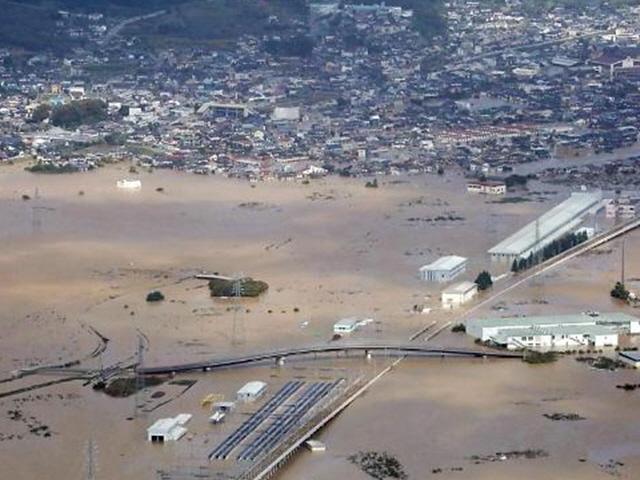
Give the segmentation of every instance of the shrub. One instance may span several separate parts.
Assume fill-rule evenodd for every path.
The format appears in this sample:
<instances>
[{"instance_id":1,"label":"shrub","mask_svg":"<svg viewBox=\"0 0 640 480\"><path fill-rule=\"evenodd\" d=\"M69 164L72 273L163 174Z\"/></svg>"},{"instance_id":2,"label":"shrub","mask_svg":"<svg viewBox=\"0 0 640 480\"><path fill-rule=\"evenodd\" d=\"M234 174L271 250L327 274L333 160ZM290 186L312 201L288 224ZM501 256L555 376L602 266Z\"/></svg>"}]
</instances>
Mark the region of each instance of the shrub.
<instances>
[{"instance_id":1,"label":"shrub","mask_svg":"<svg viewBox=\"0 0 640 480\"><path fill-rule=\"evenodd\" d=\"M157 302L161 301L165 299L165 297L161 292L156 290L151 292L147 294L146 301L149 302Z\"/></svg>"}]
</instances>

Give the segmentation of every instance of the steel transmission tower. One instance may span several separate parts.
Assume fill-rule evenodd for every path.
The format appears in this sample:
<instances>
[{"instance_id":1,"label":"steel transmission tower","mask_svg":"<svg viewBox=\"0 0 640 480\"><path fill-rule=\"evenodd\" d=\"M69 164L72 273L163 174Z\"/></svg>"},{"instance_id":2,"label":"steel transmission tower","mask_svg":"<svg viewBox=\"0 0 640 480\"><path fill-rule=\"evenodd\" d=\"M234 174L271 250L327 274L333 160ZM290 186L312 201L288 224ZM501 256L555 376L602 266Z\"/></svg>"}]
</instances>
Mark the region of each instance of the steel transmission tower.
<instances>
[{"instance_id":1,"label":"steel transmission tower","mask_svg":"<svg viewBox=\"0 0 640 480\"><path fill-rule=\"evenodd\" d=\"M241 274L236 274L233 278L232 288L233 292L233 312L234 310L233 317L232 334L231 343L235 346L245 344L245 333L244 316L239 314L242 307L240 303L240 299L243 294L243 282L244 276Z\"/></svg>"},{"instance_id":2,"label":"steel transmission tower","mask_svg":"<svg viewBox=\"0 0 640 480\"><path fill-rule=\"evenodd\" d=\"M143 336L139 331L137 338L138 340L136 356L135 379L135 398L134 417L140 416L143 412L142 408L144 405L143 391L145 387L144 377L140 372L144 364L144 353L145 345Z\"/></svg>"}]
</instances>

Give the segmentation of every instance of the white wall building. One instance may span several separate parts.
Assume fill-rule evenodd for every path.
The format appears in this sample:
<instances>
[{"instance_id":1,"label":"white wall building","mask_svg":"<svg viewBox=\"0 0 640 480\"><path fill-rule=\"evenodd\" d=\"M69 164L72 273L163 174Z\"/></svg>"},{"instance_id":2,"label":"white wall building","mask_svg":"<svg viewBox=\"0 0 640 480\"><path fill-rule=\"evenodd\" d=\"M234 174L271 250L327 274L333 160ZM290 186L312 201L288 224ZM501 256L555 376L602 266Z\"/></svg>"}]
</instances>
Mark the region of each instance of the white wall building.
<instances>
[{"instance_id":1,"label":"white wall building","mask_svg":"<svg viewBox=\"0 0 640 480\"><path fill-rule=\"evenodd\" d=\"M158 420L147 429L147 441L155 443L164 443L168 441L176 441L186 434L187 430L184 426L193 416L189 414L181 414L172 418L163 418Z\"/></svg>"},{"instance_id":2,"label":"white wall building","mask_svg":"<svg viewBox=\"0 0 640 480\"><path fill-rule=\"evenodd\" d=\"M499 181L491 181L487 180L483 181L479 180L480 181L471 181L467 183L467 191L470 193L476 193L494 195L502 195L506 194L507 188L505 182Z\"/></svg>"},{"instance_id":3,"label":"white wall building","mask_svg":"<svg viewBox=\"0 0 640 480\"><path fill-rule=\"evenodd\" d=\"M640 319L623 313L609 313L607 314L589 314L479 319L470 320L467 324L467 333L483 341L490 341L513 350L524 348L538 350L556 350L560 351L572 349L617 347L619 333L640 334Z\"/></svg>"},{"instance_id":4,"label":"white wall building","mask_svg":"<svg viewBox=\"0 0 640 480\"><path fill-rule=\"evenodd\" d=\"M245 402L250 402L254 401L260 397L266 392L267 384L261 381L252 381L245 384L237 393L237 397L238 401Z\"/></svg>"},{"instance_id":5,"label":"white wall building","mask_svg":"<svg viewBox=\"0 0 640 480\"><path fill-rule=\"evenodd\" d=\"M475 297L478 291L477 284L467 281L465 281L445 289L442 293L442 305L443 309L454 309L466 303Z\"/></svg>"},{"instance_id":6,"label":"white wall building","mask_svg":"<svg viewBox=\"0 0 640 480\"><path fill-rule=\"evenodd\" d=\"M442 257L430 264L422 266L420 269L420 278L425 281L443 283L453 280L457 276L466 270L467 258L453 255Z\"/></svg>"}]
</instances>

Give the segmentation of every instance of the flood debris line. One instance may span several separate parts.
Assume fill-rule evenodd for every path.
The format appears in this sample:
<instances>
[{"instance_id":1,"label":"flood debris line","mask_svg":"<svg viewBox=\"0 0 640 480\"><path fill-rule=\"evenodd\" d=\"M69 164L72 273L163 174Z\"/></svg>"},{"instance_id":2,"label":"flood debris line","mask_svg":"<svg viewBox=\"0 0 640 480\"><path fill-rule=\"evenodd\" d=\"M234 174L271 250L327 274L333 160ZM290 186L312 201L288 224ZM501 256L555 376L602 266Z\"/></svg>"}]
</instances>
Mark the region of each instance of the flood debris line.
<instances>
[{"instance_id":1,"label":"flood debris line","mask_svg":"<svg viewBox=\"0 0 640 480\"><path fill-rule=\"evenodd\" d=\"M543 414L544 417L553 421L577 421L586 420L586 418L578 414L574 413L556 413L548 414Z\"/></svg>"},{"instance_id":2,"label":"flood debris line","mask_svg":"<svg viewBox=\"0 0 640 480\"><path fill-rule=\"evenodd\" d=\"M640 389L640 384L624 383L626 384L616 385L616 388L621 389L627 391L635 391L636 389Z\"/></svg>"},{"instance_id":3,"label":"flood debris line","mask_svg":"<svg viewBox=\"0 0 640 480\"><path fill-rule=\"evenodd\" d=\"M607 463L599 464L600 468L602 468L605 472L611 476L616 477L621 477L623 473L621 473L619 468L624 467L624 463L614 459L610 459Z\"/></svg>"},{"instance_id":4,"label":"flood debris line","mask_svg":"<svg viewBox=\"0 0 640 480\"><path fill-rule=\"evenodd\" d=\"M475 464L480 464L497 462L510 460L523 459L534 459L545 458L549 456L547 451L540 449L529 449L525 450L517 450L505 452L496 452L495 454L483 455L472 455L469 459Z\"/></svg>"},{"instance_id":5,"label":"flood debris line","mask_svg":"<svg viewBox=\"0 0 640 480\"><path fill-rule=\"evenodd\" d=\"M360 468L364 473L377 480L393 479L406 480L408 477L401 463L392 455L386 452L366 451L368 452L359 452L348 457L349 461Z\"/></svg>"},{"instance_id":6,"label":"flood debris line","mask_svg":"<svg viewBox=\"0 0 640 480\"><path fill-rule=\"evenodd\" d=\"M581 363L585 363L591 367L595 369L602 370L607 370L614 371L618 369L623 369L627 367L623 362L606 357L602 356L597 357L585 356L576 357L576 361Z\"/></svg>"}]
</instances>

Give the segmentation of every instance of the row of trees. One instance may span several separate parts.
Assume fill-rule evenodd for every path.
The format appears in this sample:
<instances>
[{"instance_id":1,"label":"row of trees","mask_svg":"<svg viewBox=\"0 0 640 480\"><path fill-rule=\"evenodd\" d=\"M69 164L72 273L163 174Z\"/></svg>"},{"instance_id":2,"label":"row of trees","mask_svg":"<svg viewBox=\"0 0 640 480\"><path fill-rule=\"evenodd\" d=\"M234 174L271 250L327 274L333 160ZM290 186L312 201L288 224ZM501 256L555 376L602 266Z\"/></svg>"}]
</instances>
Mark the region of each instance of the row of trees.
<instances>
[{"instance_id":1,"label":"row of trees","mask_svg":"<svg viewBox=\"0 0 640 480\"><path fill-rule=\"evenodd\" d=\"M547 245L540 251L535 254L533 252L527 257L522 257L513 261L511 269L512 272L517 272L525 270L549 259L586 241L588 238L586 231L570 233L554 241Z\"/></svg>"}]
</instances>

